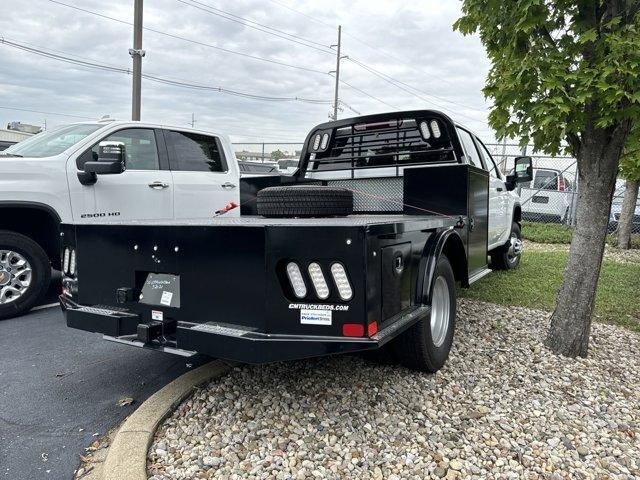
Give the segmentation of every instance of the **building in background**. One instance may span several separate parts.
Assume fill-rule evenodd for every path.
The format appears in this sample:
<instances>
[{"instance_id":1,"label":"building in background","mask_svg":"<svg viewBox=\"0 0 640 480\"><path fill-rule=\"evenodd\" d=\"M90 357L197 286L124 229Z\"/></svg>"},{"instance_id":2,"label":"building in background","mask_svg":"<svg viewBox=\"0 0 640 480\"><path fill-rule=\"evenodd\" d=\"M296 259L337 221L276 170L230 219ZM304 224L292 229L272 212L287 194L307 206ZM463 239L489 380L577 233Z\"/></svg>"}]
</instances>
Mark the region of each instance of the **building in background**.
<instances>
[{"instance_id":1,"label":"building in background","mask_svg":"<svg viewBox=\"0 0 640 480\"><path fill-rule=\"evenodd\" d=\"M42 131L42 127L35 125L28 124L24 124L20 122L10 122L7 126L7 130L17 131L25 133L34 134L40 133Z\"/></svg>"},{"instance_id":2,"label":"building in background","mask_svg":"<svg viewBox=\"0 0 640 480\"><path fill-rule=\"evenodd\" d=\"M254 162L260 162L271 161L271 152L264 153L260 152L254 152L243 150L236 152L236 156L238 160Z\"/></svg>"},{"instance_id":3,"label":"building in background","mask_svg":"<svg viewBox=\"0 0 640 480\"><path fill-rule=\"evenodd\" d=\"M28 138L41 131L41 127L27 124L23 124L19 122L12 122L7 125L7 129L0 129L0 151L4 150L12 145Z\"/></svg>"}]
</instances>

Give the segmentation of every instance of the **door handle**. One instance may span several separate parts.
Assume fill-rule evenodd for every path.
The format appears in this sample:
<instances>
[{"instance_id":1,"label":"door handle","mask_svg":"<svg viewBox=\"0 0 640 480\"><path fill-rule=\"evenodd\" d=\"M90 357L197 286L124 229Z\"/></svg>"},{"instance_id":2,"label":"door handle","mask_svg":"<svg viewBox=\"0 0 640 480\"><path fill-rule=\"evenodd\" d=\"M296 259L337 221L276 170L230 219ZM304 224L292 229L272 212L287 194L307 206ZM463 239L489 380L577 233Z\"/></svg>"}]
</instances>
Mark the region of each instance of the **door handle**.
<instances>
[{"instance_id":1,"label":"door handle","mask_svg":"<svg viewBox=\"0 0 640 480\"><path fill-rule=\"evenodd\" d=\"M504 190L503 189L502 187L498 187L497 186L496 191L500 192Z\"/></svg>"},{"instance_id":2,"label":"door handle","mask_svg":"<svg viewBox=\"0 0 640 480\"><path fill-rule=\"evenodd\" d=\"M232 183L228 182L225 183L220 186L224 189L231 189L236 188L236 185Z\"/></svg>"},{"instance_id":3,"label":"door handle","mask_svg":"<svg viewBox=\"0 0 640 480\"><path fill-rule=\"evenodd\" d=\"M149 184L147 185L151 188L158 190L166 188L168 188L170 184L162 182L158 181L156 181Z\"/></svg>"}]
</instances>

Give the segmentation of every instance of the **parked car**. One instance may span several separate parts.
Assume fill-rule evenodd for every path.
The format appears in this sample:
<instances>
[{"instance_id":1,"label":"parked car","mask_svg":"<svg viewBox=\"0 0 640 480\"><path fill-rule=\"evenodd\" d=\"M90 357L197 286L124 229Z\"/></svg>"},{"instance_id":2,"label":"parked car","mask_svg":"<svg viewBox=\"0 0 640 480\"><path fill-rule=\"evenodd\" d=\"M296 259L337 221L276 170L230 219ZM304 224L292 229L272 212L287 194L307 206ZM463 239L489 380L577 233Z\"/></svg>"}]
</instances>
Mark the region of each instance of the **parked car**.
<instances>
[{"instance_id":1,"label":"parked car","mask_svg":"<svg viewBox=\"0 0 640 480\"><path fill-rule=\"evenodd\" d=\"M16 144L17 142L6 141L0 140L0 152L5 150L11 146Z\"/></svg>"},{"instance_id":2,"label":"parked car","mask_svg":"<svg viewBox=\"0 0 640 480\"><path fill-rule=\"evenodd\" d=\"M531 180L531 157L516 158L515 175L504 178L483 143L472 133L437 111L414 111L366 116L326 123L313 128L304 143L298 172L293 176L253 176L242 179L232 199L242 205L239 219L223 215L198 221L170 218L108 223L105 215L90 224L75 218L63 226L63 292L60 300L69 327L102 334L110 341L189 356L199 353L242 362L262 363L349 352L388 348L409 367L433 373L446 362L453 339L456 311L456 282L466 287L489 273L488 256L493 268L512 269L519 265L522 248L520 231L521 209L515 190L517 182ZM117 184L134 160L123 145L102 144L97 160L84 164L84 171L97 174L93 183L84 187L89 193L103 184Z\"/></svg>"},{"instance_id":3,"label":"parked car","mask_svg":"<svg viewBox=\"0 0 640 480\"><path fill-rule=\"evenodd\" d=\"M608 229L609 233L615 232L617 230L622 206L621 202L612 204ZM634 214L631 231L633 233L640 234L640 205L637 204Z\"/></svg>"},{"instance_id":4,"label":"parked car","mask_svg":"<svg viewBox=\"0 0 640 480\"><path fill-rule=\"evenodd\" d=\"M298 169L299 163L299 159L292 159L288 158L286 159L282 159L278 160L278 167L279 171L285 174L291 174L295 173Z\"/></svg>"},{"instance_id":5,"label":"parked car","mask_svg":"<svg viewBox=\"0 0 640 480\"><path fill-rule=\"evenodd\" d=\"M17 144L0 153L0 272L4 272L0 284L0 319L20 314L30 309L47 289L52 268L61 269L61 223L99 223L119 221L191 219L205 219L238 197L239 171L232 145L225 135L179 127L170 127L149 123L105 120L70 125L41 133ZM103 141L124 145L126 153L126 168L118 175L103 175L99 161L99 146ZM239 214L233 210L229 215Z\"/></svg>"},{"instance_id":6,"label":"parked car","mask_svg":"<svg viewBox=\"0 0 640 480\"><path fill-rule=\"evenodd\" d=\"M560 170L548 168L533 168L533 181L521 184L520 194L522 205L523 218L526 220L551 223L570 223L575 192L573 182Z\"/></svg>"},{"instance_id":7,"label":"parked car","mask_svg":"<svg viewBox=\"0 0 640 480\"><path fill-rule=\"evenodd\" d=\"M269 163L253 162L239 160L238 163L240 172L242 176L253 174L278 174L278 168L276 163L274 162Z\"/></svg>"}]
</instances>

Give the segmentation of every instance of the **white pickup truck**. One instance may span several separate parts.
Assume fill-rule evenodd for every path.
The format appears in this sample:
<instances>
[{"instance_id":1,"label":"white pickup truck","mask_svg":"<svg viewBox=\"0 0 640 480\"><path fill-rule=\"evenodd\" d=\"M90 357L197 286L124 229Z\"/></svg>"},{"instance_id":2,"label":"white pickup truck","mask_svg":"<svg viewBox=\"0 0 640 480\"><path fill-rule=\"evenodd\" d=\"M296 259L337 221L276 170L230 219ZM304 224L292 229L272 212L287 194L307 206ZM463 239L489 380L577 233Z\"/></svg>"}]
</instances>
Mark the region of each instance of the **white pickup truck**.
<instances>
[{"instance_id":1,"label":"white pickup truck","mask_svg":"<svg viewBox=\"0 0 640 480\"><path fill-rule=\"evenodd\" d=\"M74 124L39 134L0 153L0 319L18 315L32 308L50 284L51 267L61 269L61 224L119 223L137 220L155 221L208 219L231 202L240 203L240 171L233 147L226 135L185 128L146 123L104 120ZM519 261L521 248L519 223L521 219L520 201L480 140L462 126L456 125L450 135L457 150L454 160L489 172L487 251L491 254L492 268L514 268ZM85 163L98 161L99 145L105 142L118 142L124 145L126 168L115 175L89 173L84 170ZM355 176L391 177L403 171L395 167L373 169L363 168ZM331 173L317 172L308 175L322 181ZM225 217L240 216L240 207L226 212ZM344 183L342 172L332 174L338 182ZM437 139L422 140L427 144L437 143ZM376 162L381 163L386 157L380 153ZM390 202L397 209L399 198Z\"/></svg>"},{"instance_id":2,"label":"white pickup truck","mask_svg":"<svg viewBox=\"0 0 640 480\"><path fill-rule=\"evenodd\" d=\"M191 219L206 219L230 202L238 200L239 169L230 140L224 135L180 127L171 127L149 123L103 120L94 122L73 124L39 134L0 153L0 319L18 315L30 309L47 289L50 281L51 268L60 269L60 223L103 223L107 221ZM85 162L98 160L98 144L104 141L123 142L126 152L126 171L118 175L101 175L97 182L82 172ZM227 216L239 215L238 211L230 211Z\"/></svg>"}]
</instances>

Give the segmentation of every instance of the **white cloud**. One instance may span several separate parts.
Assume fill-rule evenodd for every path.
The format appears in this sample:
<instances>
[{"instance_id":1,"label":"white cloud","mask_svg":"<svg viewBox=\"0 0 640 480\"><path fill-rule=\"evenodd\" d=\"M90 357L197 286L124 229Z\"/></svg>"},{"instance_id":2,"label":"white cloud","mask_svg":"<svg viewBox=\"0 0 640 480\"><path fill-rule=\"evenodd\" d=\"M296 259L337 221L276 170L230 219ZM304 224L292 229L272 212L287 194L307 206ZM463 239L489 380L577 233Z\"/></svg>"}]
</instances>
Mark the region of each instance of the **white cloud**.
<instances>
[{"instance_id":1,"label":"white cloud","mask_svg":"<svg viewBox=\"0 0 640 480\"><path fill-rule=\"evenodd\" d=\"M490 141L493 135L486 125L486 104L481 91L490 64L477 37L463 37L450 28L460 13L458 1L324 0L196 0L228 12L327 45L336 42L337 24L343 25L343 53L422 91L420 99L369 73L348 60L342 62L342 79L386 102L403 109L440 108ZM143 80L142 118L171 124L187 124L195 112L198 128L228 131L237 141L301 140L315 124L326 121L330 106L250 100L216 92L191 90ZM107 113L118 118L130 117L130 75L91 70L26 53L0 44L0 105L97 117ZM226 53L145 30L143 42L147 55L143 61L143 72L267 96L294 96L332 101L334 79L326 73L312 73ZM3 0L0 35L15 42L31 44L126 68L132 64L128 52L132 42L132 27L91 15L44 0ZM146 27L252 55L328 72L335 69L335 57L235 23L174 0L146 0L144 22ZM133 15L133 0L113 0L107 3L97 0L63 0L67 3L131 22ZM340 98L363 114L390 110L388 106L342 85ZM52 125L68 122L67 118L0 109L0 123L16 120ZM345 109L341 117L355 115ZM304 13L296 13L282 5Z\"/></svg>"}]
</instances>

